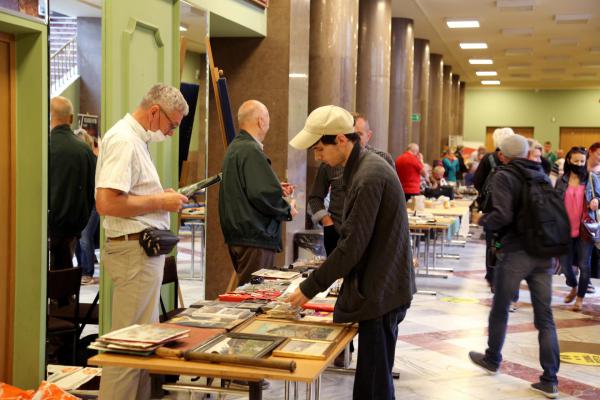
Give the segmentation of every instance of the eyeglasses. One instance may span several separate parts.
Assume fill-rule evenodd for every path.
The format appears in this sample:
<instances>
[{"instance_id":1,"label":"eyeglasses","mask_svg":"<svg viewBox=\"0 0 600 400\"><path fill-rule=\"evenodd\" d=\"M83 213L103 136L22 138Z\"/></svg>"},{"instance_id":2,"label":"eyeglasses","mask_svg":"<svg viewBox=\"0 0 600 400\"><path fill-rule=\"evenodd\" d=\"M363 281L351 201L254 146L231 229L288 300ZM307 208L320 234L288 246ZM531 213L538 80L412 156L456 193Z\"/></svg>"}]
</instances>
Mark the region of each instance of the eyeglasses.
<instances>
[{"instance_id":1,"label":"eyeglasses","mask_svg":"<svg viewBox=\"0 0 600 400\"><path fill-rule=\"evenodd\" d=\"M160 112L164 114L164 115L167 119L169 123L169 132L174 130L178 128L179 126L179 124L175 124L163 109L159 106L159 108Z\"/></svg>"}]
</instances>

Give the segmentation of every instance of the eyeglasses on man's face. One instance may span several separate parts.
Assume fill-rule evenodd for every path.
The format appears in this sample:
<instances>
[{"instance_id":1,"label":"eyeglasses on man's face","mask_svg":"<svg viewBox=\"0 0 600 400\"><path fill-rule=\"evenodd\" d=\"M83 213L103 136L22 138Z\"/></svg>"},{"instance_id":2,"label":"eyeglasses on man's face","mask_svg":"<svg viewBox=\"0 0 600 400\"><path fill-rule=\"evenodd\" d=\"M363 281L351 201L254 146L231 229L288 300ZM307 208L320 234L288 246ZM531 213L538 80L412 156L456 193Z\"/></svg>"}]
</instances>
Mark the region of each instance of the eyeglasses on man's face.
<instances>
[{"instance_id":1,"label":"eyeglasses on man's face","mask_svg":"<svg viewBox=\"0 0 600 400\"><path fill-rule=\"evenodd\" d=\"M161 113L165 116L169 123L169 131L167 132L171 132L173 131L179 127L179 124L174 123L172 120L164 110L159 105L159 109Z\"/></svg>"}]
</instances>

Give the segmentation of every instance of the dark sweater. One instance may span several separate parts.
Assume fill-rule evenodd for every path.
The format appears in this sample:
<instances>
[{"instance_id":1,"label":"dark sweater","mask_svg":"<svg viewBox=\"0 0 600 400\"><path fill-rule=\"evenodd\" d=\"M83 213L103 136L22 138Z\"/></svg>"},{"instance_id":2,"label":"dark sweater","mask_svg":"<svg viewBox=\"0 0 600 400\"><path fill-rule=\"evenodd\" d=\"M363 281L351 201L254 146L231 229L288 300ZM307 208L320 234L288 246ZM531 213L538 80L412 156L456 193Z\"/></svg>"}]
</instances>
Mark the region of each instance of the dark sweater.
<instances>
[{"instance_id":1,"label":"dark sweater","mask_svg":"<svg viewBox=\"0 0 600 400\"><path fill-rule=\"evenodd\" d=\"M87 224L94 204L94 193L96 158L89 146L75 136L68 125L62 125L54 128L50 133L49 148L49 209L48 222L50 235L71 236L79 236Z\"/></svg>"},{"instance_id":2,"label":"dark sweater","mask_svg":"<svg viewBox=\"0 0 600 400\"><path fill-rule=\"evenodd\" d=\"M226 244L263 248L281 251L281 225L283 220L290 220L290 206L283 198L283 193L278 179L271 167L270 162L262 150L258 142L247 132L241 131L230 144L225 155L222 166L222 180L219 193L219 210L221 227Z\"/></svg>"},{"instance_id":3,"label":"dark sweater","mask_svg":"<svg viewBox=\"0 0 600 400\"><path fill-rule=\"evenodd\" d=\"M360 144L356 144L344 170L344 181L346 188L346 195L340 239L336 248L319 269L315 270L300 286L302 293L311 298L328 287L337 279L343 277L344 281L334 311L334 322L355 322L376 318L400 306L409 305L416 290L409 236L408 219L404 194L395 171L380 157L368 151L360 151Z\"/></svg>"}]
</instances>

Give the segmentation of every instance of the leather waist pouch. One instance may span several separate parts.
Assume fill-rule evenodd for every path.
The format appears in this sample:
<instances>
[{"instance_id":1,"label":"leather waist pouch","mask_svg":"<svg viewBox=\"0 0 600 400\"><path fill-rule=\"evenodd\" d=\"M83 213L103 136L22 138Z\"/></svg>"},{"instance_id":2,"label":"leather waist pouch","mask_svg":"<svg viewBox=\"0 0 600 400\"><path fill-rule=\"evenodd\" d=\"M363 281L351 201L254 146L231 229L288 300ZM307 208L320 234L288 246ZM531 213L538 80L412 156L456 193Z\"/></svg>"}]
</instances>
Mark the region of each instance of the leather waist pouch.
<instances>
[{"instance_id":1,"label":"leather waist pouch","mask_svg":"<svg viewBox=\"0 0 600 400\"><path fill-rule=\"evenodd\" d=\"M179 241L179 238L169 230L163 230L152 228L148 228L140 233L139 243L149 257L152 257L162 255L169 254Z\"/></svg>"}]
</instances>

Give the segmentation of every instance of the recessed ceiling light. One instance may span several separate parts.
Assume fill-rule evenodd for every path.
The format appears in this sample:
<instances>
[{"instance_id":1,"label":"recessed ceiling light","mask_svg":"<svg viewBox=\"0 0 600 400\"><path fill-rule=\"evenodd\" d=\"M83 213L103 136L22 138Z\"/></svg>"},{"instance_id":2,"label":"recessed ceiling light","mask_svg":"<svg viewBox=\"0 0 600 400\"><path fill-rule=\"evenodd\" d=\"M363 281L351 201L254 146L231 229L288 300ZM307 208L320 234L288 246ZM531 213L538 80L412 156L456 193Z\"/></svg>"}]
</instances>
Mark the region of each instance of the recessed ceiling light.
<instances>
[{"instance_id":1,"label":"recessed ceiling light","mask_svg":"<svg viewBox=\"0 0 600 400\"><path fill-rule=\"evenodd\" d=\"M179 31L181 32L185 32L189 29L186 26L182 25L179 26Z\"/></svg>"},{"instance_id":2,"label":"recessed ceiling light","mask_svg":"<svg viewBox=\"0 0 600 400\"><path fill-rule=\"evenodd\" d=\"M505 28L501 30L502 34L506 36L532 36L534 31L533 28Z\"/></svg>"},{"instance_id":3,"label":"recessed ceiling light","mask_svg":"<svg viewBox=\"0 0 600 400\"><path fill-rule=\"evenodd\" d=\"M497 72L495 71L476 71L476 75L479 76L497 76Z\"/></svg>"},{"instance_id":4,"label":"recessed ceiling light","mask_svg":"<svg viewBox=\"0 0 600 400\"><path fill-rule=\"evenodd\" d=\"M535 0L496 0L496 7L502 11L532 11L534 8Z\"/></svg>"},{"instance_id":5,"label":"recessed ceiling light","mask_svg":"<svg viewBox=\"0 0 600 400\"><path fill-rule=\"evenodd\" d=\"M518 64L509 64L507 67L507 69L511 70L524 69L531 67L531 64L525 63L520 63Z\"/></svg>"},{"instance_id":6,"label":"recessed ceiling light","mask_svg":"<svg viewBox=\"0 0 600 400\"><path fill-rule=\"evenodd\" d=\"M500 80L482 80L481 83L483 85L500 85Z\"/></svg>"},{"instance_id":7,"label":"recessed ceiling light","mask_svg":"<svg viewBox=\"0 0 600 400\"><path fill-rule=\"evenodd\" d=\"M556 47L563 46L575 46L578 44L578 40L575 38L550 38L549 41L550 46Z\"/></svg>"},{"instance_id":8,"label":"recessed ceiling light","mask_svg":"<svg viewBox=\"0 0 600 400\"><path fill-rule=\"evenodd\" d=\"M455 20L447 20L446 23L448 27L449 28L453 29L468 28L479 28L480 26L479 21L475 19L467 19L461 20L457 19Z\"/></svg>"},{"instance_id":9,"label":"recessed ceiling light","mask_svg":"<svg viewBox=\"0 0 600 400\"><path fill-rule=\"evenodd\" d=\"M567 61L571 58L569 56L563 55L553 55L549 56L546 56L543 58L547 61L554 62L562 62Z\"/></svg>"},{"instance_id":10,"label":"recessed ceiling light","mask_svg":"<svg viewBox=\"0 0 600 400\"><path fill-rule=\"evenodd\" d=\"M585 62L580 64L582 66L580 67L589 68L600 68L600 63L596 62Z\"/></svg>"},{"instance_id":11,"label":"recessed ceiling light","mask_svg":"<svg viewBox=\"0 0 600 400\"><path fill-rule=\"evenodd\" d=\"M459 45L461 49L487 49L488 47L486 43L470 43L461 42Z\"/></svg>"},{"instance_id":12,"label":"recessed ceiling light","mask_svg":"<svg viewBox=\"0 0 600 400\"><path fill-rule=\"evenodd\" d=\"M469 59L469 63L473 65L489 65L493 64L493 60L491 59Z\"/></svg>"},{"instance_id":13,"label":"recessed ceiling light","mask_svg":"<svg viewBox=\"0 0 600 400\"><path fill-rule=\"evenodd\" d=\"M533 49L531 48L509 48L504 50L504 52L506 56L512 56L529 55L533 53Z\"/></svg>"},{"instance_id":14,"label":"recessed ceiling light","mask_svg":"<svg viewBox=\"0 0 600 400\"><path fill-rule=\"evenodd\" d=\"M584 24L588 23L592 16L591 14L559 14L554 17L556 23L561 24Z\"/></svg>"}]
</instances>

